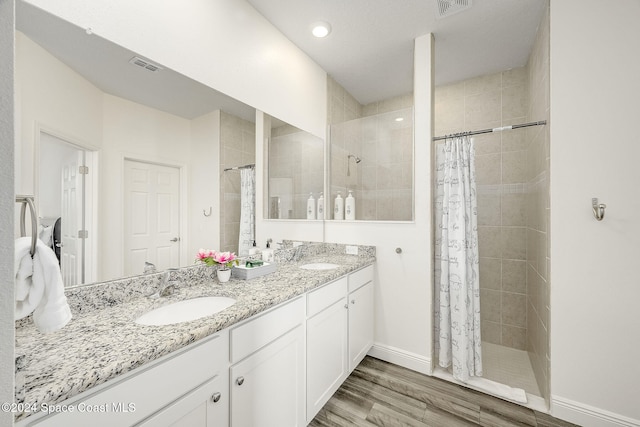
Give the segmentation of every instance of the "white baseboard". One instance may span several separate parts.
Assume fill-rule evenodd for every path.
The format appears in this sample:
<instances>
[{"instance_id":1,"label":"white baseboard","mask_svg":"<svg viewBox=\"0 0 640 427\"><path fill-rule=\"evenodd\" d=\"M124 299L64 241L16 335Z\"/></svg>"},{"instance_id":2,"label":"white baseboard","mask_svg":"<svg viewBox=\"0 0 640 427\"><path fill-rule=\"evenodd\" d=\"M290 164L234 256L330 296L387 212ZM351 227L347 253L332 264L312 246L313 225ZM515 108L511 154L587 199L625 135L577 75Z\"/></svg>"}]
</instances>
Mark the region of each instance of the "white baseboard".
<instances>
[{"instance_id":1,"label":"white baseboard","mask_svg":"<svg viewBox=\"0 0 640 427\"><path fill-rule=\"evenodd\" d=\"M630 418L598 408L587 405L583 403L574 401L561 397L552 395L551 400L551 415L558 418L578 424L585 427L640 427L640 420Z\"/></svg>"},{"instance_id":2,"label":"white baseboard","mask_svg":"<svg viewBox=\"0 0 640 427\"><path fill-rule=\"evenodd\" d=\"M432 375L432 370L431 359L422 355L417 354L393 347L374 343L374 344L367 354L369 355L387 362L392 363L417 372L429 375Z\"/></svg>"}]
</instances>

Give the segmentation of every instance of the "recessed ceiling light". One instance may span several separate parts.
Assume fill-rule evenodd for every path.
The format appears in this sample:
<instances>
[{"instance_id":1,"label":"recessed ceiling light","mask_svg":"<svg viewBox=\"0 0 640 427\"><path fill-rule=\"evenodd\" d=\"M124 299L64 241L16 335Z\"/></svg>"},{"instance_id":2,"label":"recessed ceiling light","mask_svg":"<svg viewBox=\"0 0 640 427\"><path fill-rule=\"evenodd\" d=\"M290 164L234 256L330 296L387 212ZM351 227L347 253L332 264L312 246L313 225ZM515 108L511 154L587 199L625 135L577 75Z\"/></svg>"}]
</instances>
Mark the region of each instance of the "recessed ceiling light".
<instances>
[{"instance_id":1,"label":"recessed ceiling light","mask_svg":"<svg viewBox=\"0 0 640 427\"><path fill-rule=\"evenodd\" d=\"M325 22L317 22L312 25L312 29L311 31L314 36L318 38L323 38L327 36L331 31L331 25Z\"/></svg>"},{"instance_id":2,"label":"recessed ceiling light","mask_svg":"<svg viewBox=\"0 0 640 427\"><path fill-rule=\"evenodd\" d=\"M396 123L397 122L400 122L404 120L404 118L402 117L399 117L395 118Z\"/></svg>"}]
</instances>

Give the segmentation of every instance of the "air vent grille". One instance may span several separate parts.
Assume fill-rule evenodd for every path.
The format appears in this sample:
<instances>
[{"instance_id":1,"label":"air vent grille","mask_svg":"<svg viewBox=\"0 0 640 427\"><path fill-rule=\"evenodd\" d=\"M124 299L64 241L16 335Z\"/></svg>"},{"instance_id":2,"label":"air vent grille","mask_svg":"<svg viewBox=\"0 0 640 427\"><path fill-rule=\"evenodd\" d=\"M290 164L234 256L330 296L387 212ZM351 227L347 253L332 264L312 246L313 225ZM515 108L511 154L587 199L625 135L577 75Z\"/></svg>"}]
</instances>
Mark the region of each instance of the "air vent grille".
<instances>
[{"instance_id":1,"label":"air vent grille","mask_svg":"<svg viewBox=\"0 0 640 427\"><path fill-rule=\"evenodd\" d=\"M447 17L470 8L472 5L472 0L436 0L437 11L436 15L438 19Z\"/></svg>"},{"instance_id":2,"label":"air vent grille","mask_svg":"<svg viewBox=\"0 0 640 427\"><path fill-rule=\"evenodd\" d=\"M163 69L158 65L154 64L139 57L134 57L130 59L129 63L134 65L145 69L148 71L153 72L157 72Z\"/></svg>"}]
</instances>

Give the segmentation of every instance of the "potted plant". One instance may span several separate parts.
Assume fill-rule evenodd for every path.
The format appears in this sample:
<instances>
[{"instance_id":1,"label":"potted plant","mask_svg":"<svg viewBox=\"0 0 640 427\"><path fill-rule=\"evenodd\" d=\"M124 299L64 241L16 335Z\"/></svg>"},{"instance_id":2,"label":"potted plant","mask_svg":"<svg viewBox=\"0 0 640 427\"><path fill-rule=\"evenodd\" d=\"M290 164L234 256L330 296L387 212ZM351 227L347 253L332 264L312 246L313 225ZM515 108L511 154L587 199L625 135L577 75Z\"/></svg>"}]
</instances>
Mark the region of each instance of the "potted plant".
<instances>
[{"instance_id":1,"label":"potted plant","mask_svg":"<svg viewBox=\"0 0 640 427\"><path fill-rule=\"evenodd\" d=\"M232 266L240 264L234 252L222 252L206 249L200 249L197 255L196 261L198 261L208 266L218 266L217 271L217 276L220 283L225 283L230 279Z\"/></svg>"}]
</instances>

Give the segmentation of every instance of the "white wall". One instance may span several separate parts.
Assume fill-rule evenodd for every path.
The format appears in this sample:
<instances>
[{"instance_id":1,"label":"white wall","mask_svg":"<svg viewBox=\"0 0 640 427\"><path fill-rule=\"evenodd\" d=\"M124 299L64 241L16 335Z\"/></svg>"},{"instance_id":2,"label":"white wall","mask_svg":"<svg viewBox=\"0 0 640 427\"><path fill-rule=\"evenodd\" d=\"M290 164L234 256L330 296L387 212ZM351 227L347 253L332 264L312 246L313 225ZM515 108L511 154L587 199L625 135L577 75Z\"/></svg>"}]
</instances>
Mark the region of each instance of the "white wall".
<instances>
[{"instance_id":1,"label":"white wall","mask_svg":"<svg viewBox=\"0 0 640 427\"><path fill-rule=\"evenodd\" d=\"M191 210L188 217L189 237L187 254L195 259L195 255L199 248L209 248L218 247L220 240L220 203L219 190L221 181L220 160L220 110L212 112L191 121L191 140L189 186L190 204ZM207 211L211 207L211 215L207 217L203 215L203 210Z\"/></svg>"},{"instance_id":2,"label":"white wall","mask_svg":"<svg viewBox=\"0 0 640 427\"><path fill-rule=\"evenodd\" d=\"M273 26L244 0L189 0L187 8L183 2L160 2L153 0L142 0L128 2L69 0L62 2L53 2L46 0L28 0L33 4L83 28L90 27L94 33L245 103L304 130L324 138L326 130L326 73Z\"/></svg>"},{"instance_id":3,"label":"white wall","mask_svg":"<svg viewBox=\"0 0 640 427\"><path fill-rule=\"evenodd\" d=\"M103 280L122 277L124 272L122 253L124 238L123 233L114 233L113 230L124 230L123 168L125 158L133 160L165 165L181 168L180 182L181 200L181 208L187 208L186 191L188 187L190 152L191 124L189 120L104 93L103 128L103 147L100 158L100 209L98 221L101 238L98 249L102 261L97 274ZM181 234L183 247L188 245L186 227ZM186 260L186 249L180 264L187 265L191 263ZM188 215L186 209L180 212Z\"/></svg>"},{"instance_id":4,"label":"white wall","mask_svg":"<svg viewBox=\"0 0 640 427\"><path fill-rule=\"evenodd\" d=\"M432 239L431 162L433 66L433 37L429 34L415 40L414 75L415 131L414 163L415 221L410 223L376 222L358 222L352 223L330 221L326 223L325 240L329 242L375 245L377 249L377 268L375 302L375 344L373 355L424 372L431 371L432 323ZM402 248L402 254L396 254L396 248Z\"/></svg>"},{"instance_id":5,"label":"white wall","mask_svg":"<svg viewBox=\"0 0 640 427\"><path fill-rule=\"evenodd\" d=\"M12 402L14 394L14 285L14 242L13 238L14 226L14 219L13 215L15 202L14 181L14 145L15 133L14 110L14 16L15 2L11 0L0 0L0 69L0 154L0 232L0 344L0 402ZM13 426L13 414L8 411L0 411L0 426Z\"/></svg>"},{"instance_id":6,"label":"white wall","mask_svg":"<svg viewBox=\"0 0 640 427\"><path fill-rule=\"evenodd\" d=\"M636 0L565 0L551 3L551 245L551 378L552 410L555 415L587 426L640 425L640 317L639 313L640 285L636 272L640 239L640 200L638 196L640 144L637 134L640 88L640 3ZM591 211L591 197L597 197L608 206L603 222L596 222Z\"/></svg>"},{"instance_id":7,"label":"white wall","mask_svg":"<svg viewBox=\"0 0 640 427\"><path fill-rule=\"evenodd\" d=\"M34 163L35 143L40 127L67 136L71 139L98 147L102 146L102 92L21 33L16 31L16 89L18 100L16 107L16 117L20 131L16 139L17 164L16 192L20 194L34 194Z\"/></svg>"}]
</instances>

